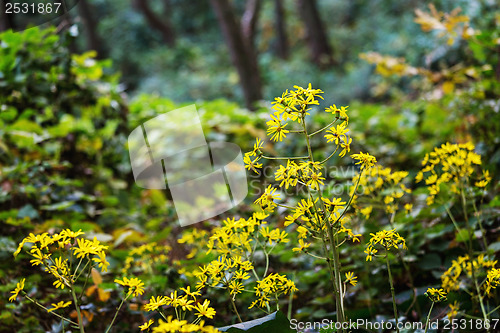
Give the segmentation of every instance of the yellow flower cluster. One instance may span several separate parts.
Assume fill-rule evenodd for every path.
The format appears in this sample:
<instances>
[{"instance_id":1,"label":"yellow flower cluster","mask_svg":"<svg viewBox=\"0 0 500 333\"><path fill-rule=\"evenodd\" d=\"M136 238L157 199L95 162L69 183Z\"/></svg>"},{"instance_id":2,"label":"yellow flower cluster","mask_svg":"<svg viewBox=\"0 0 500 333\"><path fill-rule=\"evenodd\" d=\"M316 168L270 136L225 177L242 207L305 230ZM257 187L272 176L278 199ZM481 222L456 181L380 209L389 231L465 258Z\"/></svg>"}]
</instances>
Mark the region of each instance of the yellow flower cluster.
<instances>
[{"instance_id":1,"label":"yellow flower cluster","mask_svg":"<svg viewBox=\"0 0 500 333\"><path fill-rule=\"evenodd\" d=\"M427 198L427 205L434 203L435 198L440 191L440 185L446 183L451 183L450 190L458 195L468 181L470 176L475 172L475 166L481 165L481 159L480 155L474 152L475 146L470 142L462 144L453 144L447 143L438 148L435 148L433 152L426 154L422 163L423 169L417 173L415 180L420 183L424 178L429 194ZM490 179L488 173L482 175L485 182L478 184L484 187Z\"/></svg>"},{"instance_id":2,"label":"yellow flower cluster","mask_svg":"<svg viewBox=\"0 0 500 333\"><path fill-rule=\"evenodd\" d=\"M243 286L242 282L250 278L250 275L246 272L253 270L253 264L247 260L243 260L240 256L227 257L226 255L222 255L215 260L211 261L208 265L200 266L194 274L198 280L196 288L200 290L208 286L216 287L217 286L224 289L229 289L230 294L233 295L239 294L243 290Z\"/></svg>"},{"instance_id":3,"label":"yellow flower cluster","mask_svg":"<svg viewBox=\"0 0 500 333\"><path fill-rule=\"evenodd\" d=\"M471 261L469 255L460 256L455 260L452 261L452 265L441 275L442 287L446 292L460 290L461 281L460 278L464 272L468 279L472 277L473 270L477 277L483 271L488 271L485 288L486 294L489 295L491 290L497 287L499 284L494 281L498 281L500 270L495 268L498 260L491 260L485 259L485 255L483 253Z\"/></svg>"},{"instance_id":4,"label":"yellow flower cluster","mask_svg":"<svg viewBox=\"0 0 500 333\"><path fill-rule=\"evenodd\" d=\"M204 321L201 321L196 324L190 323L186 320L173 319L171 315L165 321L160 318L158 326L153 328L152 333L170 333L187 332L185 333L194 332L213 333L220 332L212 326L205 326ZM148 326L143 329L141 327L141 330L147 329L150 326Z\"/></svg>"},{"instance_id":5,"label":"yellow flower cluster","mask_svg":"<svg viewBox=\"0 0 500 333\"><path fill-rule=\"evenodd\" d=\"M452 45L460 33L462 38L466 39L475 34L474 30L468 26L469 17L464 15L458 15L461 10L458 8L454 9L451 13L438 12L433 4L429 4L430 13L425 12L418 9L415 10L416 16L415 22L421 25L421 29L426 32L434 30L437 31L441 31L440 36L447 36L447 41L448 45ZM463 23L462 27L459 26Z\"/></svg>"},{"instance_id":6,"label":"yellow flower cluster","mask_svg":"<svg viewBox=\"0 0 500 333\"><path fill-rule=\"evenodd\" d=\"M322 165L318 162L302 161L298 164L288 158L286 167L281 164L275 172L275 178L276 182L280 182L279 186L287 189L291 186L295 186L299 183L309 186L314 190L318 190L320 185L324 185L323 181L325 180L321 171Z\"/></svg>"},{"instance_id":7,"label":"yellow flower cluster","mask_svg":"<svg viewBox=\"0 0 500 333\"><path fill-rule=\"evenodd\" d=\"M371 261L373 256L378 252L375 248L376 245L381 245L387 252L392 248L398 249L401 244L403 249L407 249L405 239L398 234L400 233L395 232L395 228L391 230L385 230L379 231L374 234L370 232L371 238L364 252L367 254L366 261Z\"/></svg>"},{"instance_id":8,"label":"yellow flower cluster","mask_svg":"<svg viewBox=\"0 0 500 333\"><path fill-rule=\"evenodd\" d=\"M368 153L365 153L361 152L358 154L354 154L350 156L357 161L355 164L361 164L361 170L367 169L373 167L377 161L376 162L376 158Z\"/></svg>"},{"instance_id":9,"label":"yellow flower cluster","mask_svg":"<svg viewBox=\"0 0 500 333\"><path fill-rule=\"evenodd\" d=\"M369 218L374 206L384 202L386 212L390 214L395 213L398 208L398 200L406 193L412 193L403 182L408 175L407 171L396 171L392 172L391 168L384 168L381 166L377 166L355 176L352 182L360 187L361 191L356 192L363 194L363 199L358 204L358 195L354 195L352 203L356 210L367 219ZM355 189L355 185L350 188L351 196ZM411 208L407 205L406 208Z\"/></svg>"},{"instance_id":10,"label":"yellow flower cluster","mask_svg":"<svg viewBox=\"0 0 500 333\"><path fill-rule=\"evenodd\" d=\"M406 63L406 60L403 58L399 58L380 54L376 52L365 52L367 53L362 53L358 56L364 60L371 64L375 64L376 66L375 71L379 74L386 77L394 75L399 76L413 76L421 73L421 69L412 66Z\"/></svg>"},{"instance_id":11,"label":"yellow flower cluster","mask_svg":"<svg viewBox=\"0 0 500 333\"><path fill-rule=\"evenodd\" d=\"M216 313L212 307L209 307L211 301L206 300L202 303L197 301L197 296L201 295L199 291L192 291L189 286L186 288L180 288L185 294L181 296L176 292L178 291L171 292L169 296L158 296L156 297L152 296L148 303L143 307L147 311L155 311L160 309L164 306L171 306L177 310L175 311L197 311L196 315L199 317L203 316L209 318L213 318Z\"/></svg>"},{"instance_id":12,"label":"yellow flower cluster","mask_svg":"<svg viewBox=\"0 0 500 333\"><path fill-rule=\"evenodd\" d=\"M278 138L275 138L274 141L282 141L279 137L279 133L276 127L276 122L280 117L284 121L289 120L300 123L305 116L307 115L311 105L319 105L317 98L324 99L319 95L323 93L323 91L319 89L313 89L310 83L307 88L301 87L294 85L295 90L290 91L286 90L281 97L277 97L273 103L273 109L277 111L271 116L272 120L268 122L268 135L273 135L272 140L278 133ZM284 123L281 128L284 128L288 123Z\"/></svg>"},{"instance_id":13,"label":"yellow flower cluster","mask_svg":"<svg viewBox=\"0 0 500 333\"><path fill-rule=\"evenodd\" d=\"M263 142L258 138L257 138L253 150L246 153L245 152L244 158L243 160L245 164L245 168L254 172L258 174L259 172L256 170L262 168L262 164L257 162L262 158L262 154ZM255 157L254 156L256 157L252 160L251 156L252 157Z\"/></svg>"},{"instance_id":14,"label":"yellow flower cluster","mask_svg":"<svg viewBox=\"0 0 500 333\"><path fill-rule=\"evenodd\" d=\"M276 192L276 188L275 188L271 185L269 185L266 189L264 193L257 199L256 198L255 203L259 205L264 212L270 212L274 211L274 210L277 205L274 201L275 200L280 199L280 195L275 193Z\"/></svg>"},{"instance_id":15,"label":"yellow flower cluster","mask_svg":"<svg viewBox=\"0 0 500 333\"><path fill-rule=\"evenodd\" d=\"M447 314L449 320L450 318L450 320L455 317L456 317L460 308L459 309L459 304L456 300L453 304L449 304L450 310Z\"/></svg>"},{"instance_id":16,"label":"yellow flower cluster","mask_svg":"<svg viewBox=\"0 0 500 333\"><path fill-rule=\"evenodd\" d=\"M127 299L131 294L135 297L144 293L144 284L140 279L136 278L131 278L123 277L123 279L116 279L113 281L125 287L128 287L127 295Z\"/></svg>"},{"instance_id":17,"label":"yellow flower cluster","mask_svg":"<svg viewBox=\"0 0 500 333\"><path fill-rule=\"evenodd\" d=\"M176 241L180 244L184 244L192 246L190 253L185 257L188 259L194 258L198 251L206 246L209 236L209 232L205 230L201 229L194 228L190 228L183 231L182 237Z\"/></svg>"},{"instance_id":18,"label":"yellow flower cluster","mask_svg":"<svg viewBox=\"0 0 500 333\"><path fill-rule=\"evenodd\" d=\"M22 240L14 254L15 257L21 252L25 245L30 244L28 254L32 258L30 262L32 266L42 266L46 272L52 275L55 279L53 285L57 288L63 289L72 285L79 276L78 269L81 265L83 259L87 260L86 268L90 263L90 267L97 266L103 271L107 271L109 264L106 259L105 250L109 247L103 245L96 239L91 240L80 238L85 233L80 230L76 232L67 229L52 235L45 233L35 235L32 233L27 237ZM71 272L69 261L73 256L80 260L78 265ZM58 252L61 256L55 257Z\"/></svg>"},{"instance_id":19,"label":"yellow flower cluster","mask_svg":"<svg viewBox=\"0 0 500 333\"><path fill-rule=\"evenodd\" d=\"M487 295L491 295L491 289L494 289L500 285L500 269L494 268L490 269L487 274L486 286L485 291Z\"/></svg>"},{"instance_id":20,"label":"yellow flower cluster","mask_svg":"<svg viewBox=\"0 0 500 333\"><path fill-rule=\"evenodd\" d=\"M447 294L443 289L429 288L428 288L425 294L431 301L436 303L439 302L445 301L447 298Z\"/></svg>"},{"instance_id":21,"label":"yellow flower cluster","mask_svg":"<svg viewBox=\"0 0 500 333\"><path fill-rule=\"evenodd\" d=\"M257 286L255 288L255 295L257 296L257 300L254 301L249 308L253 308L255 306L262 308L269 306L269 302L272 296L277 299L279 295L283 294L287 295L298 290L295 286L294 282L288 279L285 275L281 275L277 273L269 275L263 279L257 282Z\"/></svg>"},{"instance_id":22,"label":"yellow flower cluster","mask_svg":"<svg viewBox=\"0 0 500 333\"><path fill-rule=\"evenodd\" d=\"M122 274L128 274L131 270L136 271L150 271L157 265L163 264L168 262L168 254L171 250L171 247L168 245L161 245L156 242L151 242L142 245L138 247L132 249L125 260L125 264L122 270Z\"/></svg>"}]
</instances>

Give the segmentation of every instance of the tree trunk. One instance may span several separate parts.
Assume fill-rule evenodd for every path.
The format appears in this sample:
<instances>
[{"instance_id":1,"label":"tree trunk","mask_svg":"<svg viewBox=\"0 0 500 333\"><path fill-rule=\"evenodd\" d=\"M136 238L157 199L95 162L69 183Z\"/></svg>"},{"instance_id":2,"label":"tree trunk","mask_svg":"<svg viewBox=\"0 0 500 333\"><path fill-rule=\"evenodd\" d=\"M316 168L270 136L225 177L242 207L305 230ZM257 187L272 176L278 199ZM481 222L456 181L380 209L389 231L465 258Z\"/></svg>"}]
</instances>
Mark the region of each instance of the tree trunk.
<instances>
[{"instance_id":1,"label":"tree trunk","mask_svg":"<svg viewBox=\"0 0 500 333\"><path fill-rule=\"evenodd\" d=\"M158 17L158 15L151 9L149 5L148 0L134 0L135 7L142 11L150 27L159 32L162 36L163 41L170 47L174 47L176 40L176 36L172 27L167 19Z\"/></svg>"},{"instance_id":2,"label":"tree trunk","mask_svg":"<svg viewBox=\"0 0 500 333\"><path fill-rule=\"evenodd\" d=\"M333 65L332 51L319 14L316 0L298 0L298 9L301 17L305 25L306 33L306 39L311 56L311 60L320 67L327 67Z\"/></svg>"},{"instance_id":3,"label":"tree trunk","mask_svg":"<svg viewBox=\"0 0 500 333\"><path fill-rule=\"evenodd\" d=\"M261 0L247 0L246 7L245 11L241 19L241 27L243 36L245 41L249 43L251 48L255 51L254 43L257 23L259 15L261 4Z\"/></svg>"},{"instance_id":4,"label":"tree trunk","mask_svg":"<svg viewBox=\"0 0 500 333\"><path fill-rule=\"evenodd\" d=\"M97 58L101 59L105 57L105 53L103 49L103 43L97 32L97 23L92 14L95 10L91 4L86 0L80 0L78 4L80 16L81 16L86 32L87 45L88 49L97 51Z\"/></svg>"},{"instance_id":5,"label":"tree trunk","mask_svg":"<svg viewBox=\"0 0 500 333\"><path fill-rule=\"evenodd\" d=\"M245 26L247 37L253 37L255 30L255 22L257 13L256 8L258 11L260 1L251 1L246 11L250 8L256 13L252 16L250 12L246 14L247 18L240 25L228 0L211 0L211 3L218 20L221 29L230 52L231 59L235 66L239 75L240 84L243 91L246 107L252 110L255 109L254 103L262 98L262 89L256 53L253 45L253 41L246 39L241 26Z\"/></svg>"},{"instance_id":6,"label":"tree trunk","mask_svg":"<svg viewBox=\"0 0 500 333\"><path fill-rule=\"evenodd\" d=\"M286 31L285 15L282 0L275 0L275 14L276 32L277 36L276 37L275 50L277 55L282 59L287 59L289 55L289 48L288 39Z\"/></svg>"}]
</instances>

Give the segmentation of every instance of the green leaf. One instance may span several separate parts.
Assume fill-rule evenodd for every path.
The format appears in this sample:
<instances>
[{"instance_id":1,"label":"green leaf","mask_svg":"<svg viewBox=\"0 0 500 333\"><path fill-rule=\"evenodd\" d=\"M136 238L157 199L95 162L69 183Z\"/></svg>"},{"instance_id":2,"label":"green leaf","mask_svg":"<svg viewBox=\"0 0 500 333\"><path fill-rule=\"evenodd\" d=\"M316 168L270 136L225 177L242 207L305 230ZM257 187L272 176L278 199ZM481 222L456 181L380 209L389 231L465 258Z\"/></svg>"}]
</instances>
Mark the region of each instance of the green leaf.
<instances>
[{"instance_id":1,"label":"green leaf","mask_svg":"<svg viewBox=\"0 0 500 333\"><path fill-rule=\"evenodd\" d=\"M424 270L430 270L437 269L441 267L441 259L437 254L433 253L425 255L420 261L420 265L419 266Z\"/></svg>"},{"instance_id":2,"label":"green leaf","mask_svg":"<svg viewBox=\"0 0 500 333\"><path fill-rule=\"evenodd\" d=\"M495 252L499 252L500 250L500 242L495 242L493 243L488 246L488 250Z\"/></svg>"},{"instance_id":3,"label":"green leaf","mask_svg":"<svg viewBox=\"0 0 500 333\"><path fill-rule=\"evenodd\" d=\"M28 204L24 206L18 211L17 217L20 218L28 217L32 219L38 218L39 216L38 212L37 211L31 204Z\"/></svg>"},{"instance_id":4,"label":"green leaf","mask_svg":"<svg viewBox=\"0 0 500 333\"><path fill-rule=\"evenodd\" d=\"M51 211L59 211L64 210L74 205L76 203L73 201L64 201L53 204L41 206L41 209Z\"/></svg>"},{"instance_id":5,"label":"green leaf","mask_svg":"<svg viewBox=\"0 0 500 333\"><path fill-rule=\"evenodd\" d=\"M267 316L257 319L245 322L219 328L218 330L227 332L231 332L264 333L270 332L277 333L282 333L295 332L290 327L290 322L283 313L277 311Z\"/></svg>"},{"instance_id":6,"label":"green leaf","mask_svg":"<svg viewBox=\"0 0 500 333\"><path fill-rule=\"evenodd\" d=\"M466 229L461 229L456 235L456 241L459 242L465 242L469 240L470 236L469 231Z\"/></svg>"}]
</instances>

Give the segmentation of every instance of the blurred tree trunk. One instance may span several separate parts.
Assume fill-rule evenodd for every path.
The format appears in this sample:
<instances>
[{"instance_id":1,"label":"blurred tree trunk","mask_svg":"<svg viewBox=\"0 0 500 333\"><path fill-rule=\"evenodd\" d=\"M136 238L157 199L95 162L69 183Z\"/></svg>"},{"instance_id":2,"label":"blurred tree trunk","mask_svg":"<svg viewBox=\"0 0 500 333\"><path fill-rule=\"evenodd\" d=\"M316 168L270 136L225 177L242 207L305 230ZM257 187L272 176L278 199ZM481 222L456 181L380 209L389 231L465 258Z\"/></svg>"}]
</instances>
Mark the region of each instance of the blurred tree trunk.
<instances>
[{"instance_id":1,"label":"blurred tree trunk","mask_svg":"<svg viewBox=\"0 0 500 333\"><path fill-rule=\"evenodd\" d=\"M317 8L317 4L316 0L299 0L297 1L299 13L304 23L306 31L306 39L311 56L311 60L320 67L327 67L333 65L334 61L333 62L332 51L328 39Z\"/></svg>"},{"instance_id":2,"label":"blurred tree trunk","mask_svg":"<svg viewBox=\"0 0 500 333\"><path fill-rule=\"evenodd\" d=\"M6 11L6 4L10 1L6 0L0 0L0 32L5 31L9 29L14 29L14 26L12 14L8 14L4 11Z\"/></svg>"},{"instance_id":3,"label":"blurred tree trunk","mask_svg":"<svg viewBox=\"0 0 500 333\"><path fill-rule=\"evenodd\" d=\"M249 0L242 18L239 24L229 0L211 0L212 6L216 15L227 45L229 49L232 61L236 68L239 75L240 84L243 91L246 106L253 111L255 108L254 103L262 99L262 87L256 52L254 45L255 30L260 4L260 0Z\"/></svg>"},{"instance_id":4,"label":"blurred tree trunk","mask_svg":"<svg viewBox=\"0 0 500 333\"><path fill-rule=\"evenodd\" d=\"M255 39L255 35L257 23L259 17L259 13L261 6L261 0L247 0L246 4L246 8L244 13L241 19L241 27L243 35L245 41L249 43L251 48L255 50L254 43Z\"/></svg>"},{"instance_id":5,"label":"blurred tree trunk","mask_svg":"<svg viewBox=\"0 0 500 333\"><path fill-rule=\"evenodd\" d=\"M148 0L133 0L134 6L140 10L144 15L150 27L159 32L162 36L163 41L170 47L174 47L176 42L176 37L175 33L168 20L164 17L161 18L150 8Z\"/></svg>"},{"instance_id":6,"label":"blurred tree trunk","mask_svg":"<svg viewBox=\"0 0 500 333\"><path fill-rule=\"evenodd\" d=\"M275 0L275 15L276 31L277 37L275 46L276 50L276 54L282 59L287 59L289 55L289 48L288 39L286 31L285 15L282 0Z\"/></svg>"},{"instance_id":7,"label":"blurred tree trunk","mask_svg":"<svg viewBox=\"0 0 500 333\"><path fill-rule=\"evenodd\" d=\"M80 16L81 16L86 33L87 45L88 49L97 51L97 58L101 59L105 57L105 52L103 48L104 44L97 32L97 23L92 14L95 10L93 6L86 0L80 0L78 4Z\"/></svg>"}]
</instances>

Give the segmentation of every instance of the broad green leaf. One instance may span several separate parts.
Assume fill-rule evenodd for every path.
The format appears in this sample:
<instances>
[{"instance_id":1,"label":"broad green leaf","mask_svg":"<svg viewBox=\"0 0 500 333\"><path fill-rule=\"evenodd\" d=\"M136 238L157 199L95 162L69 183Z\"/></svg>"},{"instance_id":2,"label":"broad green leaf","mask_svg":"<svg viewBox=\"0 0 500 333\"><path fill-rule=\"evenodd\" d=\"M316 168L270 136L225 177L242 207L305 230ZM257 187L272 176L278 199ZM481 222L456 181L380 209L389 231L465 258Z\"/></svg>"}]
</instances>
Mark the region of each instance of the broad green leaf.
<instances>
[{"instance_id":1,"label":"broad green leaf","mask_svg":"<svg viewBox=\"0 0 500 333\"><path fill-rule=\"evenodd\" d=\"M244 332L251 333L265 333L269 332L276 333L282 333L295 332L290 327L290 323L286 316L282 312L277 311L267 316L257 319L224 327L218 328L218 330L232 333Z\"/></svg>"}]
</instances>

